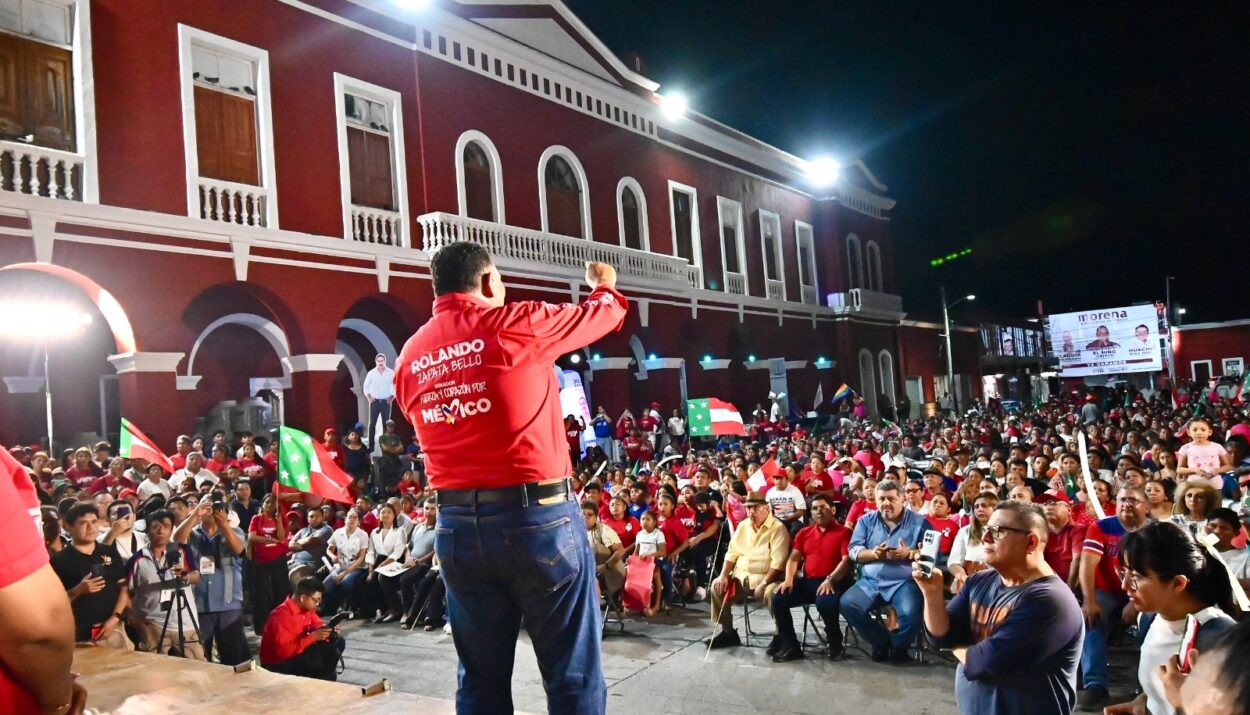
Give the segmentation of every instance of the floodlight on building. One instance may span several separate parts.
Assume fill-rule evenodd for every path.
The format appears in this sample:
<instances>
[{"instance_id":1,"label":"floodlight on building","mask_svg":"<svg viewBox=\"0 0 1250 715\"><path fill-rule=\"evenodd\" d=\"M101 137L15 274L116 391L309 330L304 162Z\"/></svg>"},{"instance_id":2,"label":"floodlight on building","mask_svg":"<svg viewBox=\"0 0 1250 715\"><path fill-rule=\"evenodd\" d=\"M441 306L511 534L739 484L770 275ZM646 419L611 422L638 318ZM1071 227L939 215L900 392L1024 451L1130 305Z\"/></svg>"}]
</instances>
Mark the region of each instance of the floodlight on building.
<instances>
[{"instance_id":1,"label":"floodlight on building","mask_svg":"<svg viewBox=\"0 0 1250 715\"><path fill-rule=\"evenodd\" d=\"M808 162L806 166L806 174L809 181L816 187L825 188L833 186L839 178L841 166L839 162L829 157L821 157Z\"/></svg>"},{"instance_id":2,"label":"floodlight on building","mask_svg":"<svg viewBox=\"0 0 1250 715\"><path fill-rule=\"evenodd\" d=\"M688 108L688 101L685 95L680 92L673 92L660 95L660 108L664 117L670 121L677 121L683 118Z\"/></svg>"},{"instance_id":3,"label":"floodlight on building","mask_svg":"<svg viewBox=\"0 0 1250 715\"><path fill-rule=\"evenodd\" d=\"M574 353L569 355L569 362L575 365L581 363L581 355L577 353Z\"/></svg>"}]
</instances>

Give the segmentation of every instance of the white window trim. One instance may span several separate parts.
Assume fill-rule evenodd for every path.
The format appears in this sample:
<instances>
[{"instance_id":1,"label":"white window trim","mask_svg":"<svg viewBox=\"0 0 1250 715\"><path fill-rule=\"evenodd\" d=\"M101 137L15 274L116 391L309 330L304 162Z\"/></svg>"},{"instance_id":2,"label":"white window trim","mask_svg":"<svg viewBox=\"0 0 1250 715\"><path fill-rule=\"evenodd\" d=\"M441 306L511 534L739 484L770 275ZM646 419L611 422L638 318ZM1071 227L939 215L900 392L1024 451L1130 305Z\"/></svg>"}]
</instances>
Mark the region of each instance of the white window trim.
<instances>
[{"instance_id":1,"label":"white window trim","mask_svg":"<svg viewBox=\"0 0 1250 715\"><path fill-rule=\"evenodd\" d=\"M400 215L400 246L412 246L408 201L402 115L402 98L399 92L335 72L334 77L334 104L336 123L340 174L341 202L343 213L344 238L351 240L353 235L351 194L350 189L350 163L347 132L348 127L344 94L350 93L386 106L391 124L391 161L397 210Z\"/></svg>"},{"instance_id":2,"label":"white window trim","mask_svg":"<svg viewBox=\"0 0 1250 715\"><path fill-rule=\"evenodd\" d=\"M650 252L649 230L648 223L648 213L645 195L638 181L632 177L627 176L620 179L616 191L616 198L619 240L622 247L626 246L626 242L624 218L622 197L625 188L630 188L638 199L639 211L639 228L642 250Z\"/></svg>"},{"instance_id":3,"label":"white window trim","mask_svg":"<svg viewBox=\"0 0 1250 715\"><path fill-rule=\"evenodd\" d=\"M568 162L578 179L580 187L580 201L581 221L583 236L574 238L582 238L588 241L592 239L591 215L589 193L589 186L584 168L574 153L566 147L561 145L554 145L545 150L539 159L537 176L539 189L541 229L544 233L550 233L549 229L545 169L548 161L555 156L559 156Z\"/></svg>"},{"instance_id":4,"label":"white window trim","mask_svg":"<svg viewBox=\"0 0 1250 715\"><path fill-rule=\"evenodd\" d=\"M200 214L198 151L194 102L194 83L192 79L192 45L198 45L238 57L254 64L256 68L257 137L259 148L261 188L266 190L266 228L278 229L278 203L273 135L273 119L270 93L269 58L268 51L179 23L178 28L180 86L186 172L188 216L199 218Z\"/></svg>"},{"instance_id":5,"label":"white window trim","mask_svg":"<svg viewBox=\"0 0 1250 715\"><path fill-rule=\"evenodd\" d=\"M751 295L749 285L749 272L747 268L745 249L745 222L741 202L717 195L717 213L718 219L717 230L717 241L722 257L722 290L728 293L728 273L723 238L724 220L726 215L731 212L736 215L738 229L736 235L738 262L744 285L744 295Z\"/></svg>"},{"instance_id":6,"label":"white window trim","mask_svg":"<svg viewBox=\"0 0 1250 715\"><path fill-rule=\"evenodd\" d=\"M506 224L503 185L502 163L499 152L487 135L477 130L467 130L461 134L456 145L454 158L456 174L458 209L460 216L467 216L467 198L465 188L464 152L468 143L474 142L480 145L487 154L491 165L492 200L495 223ZM541 188L546 182L540 182Z\"/></svg>"},{"instance_id":7,"label":"white window trim","mask_svg":"<svg viewBox=\"0 0 1250 715\"><path fill-rule=\"evenodd\" d=\"M848 270L848 289L864 288L863 279L864 275L863 266L863 246L859 239L855 234L851 233L845 238ZM856 246L859 259L855 260L851 250L852 243Z\"/></svg>"},{"instance_id":8,"label":"white window trim","mask_svg":"<svg viewBox=\"0 0 1250 715\"><path fill-rule=\"evenodd\" d=\"M870 416L878 415L877 395L876 391L879 386L879 380L876 374L878 369L877 360L867 348L861 348L858 355L858 361L861 389L866 392L860 396L865 400ZM864 372L865 363L863 358L867 357L868 374Z\"/></svg>"},{"instance_id":9,"label":"white window trim","mask_svg":"<svg viewBox=\"0 0 1250 715\"><path fill-rule=\"evenodd\" d=\"M798 275L801 287L817 288L819 284L817 269L817 264L814 246L814 231L812 225L795 219L794 226L796 257L796 262L801 260L802 253L800 249L805 234L810 263L808 267L813 283L809 284L803 283L801 269ZM817 299L819 305L819 295Z\"/></svg>"},{"instance_id":10,"label":"white window trim","mask_svg":"<svg viewBox=\"0 0 1250 715\"><path fill-rule=\"evenodd\" d=\"M691 238L693 254L693 265L699 268L702 274L703 262L700 223L697 196L697 191L694 187L671 180L667 181L667 191L670 207L670 223L672 250L672 256L678 256L678 243L676 237L675 209L672 198L674 190L689 194L691 202Z\"/></svg>"},{"instance_id":11,"label":"white window trim","mask_svg":"<svg viewBox=\"0 0 1250 715\"><path fill-rule=\"evenodd\" d=\"M782 284L782 300L788 300L788 288L785 271L782 226L779 214L763 209L759 209L759 223L762 267L765 280L765 287L764 296L767 297L767 282L769 278L767 274L766 244L764 239L766 222L771 223L775 231L774 253L778 274L776 280L780 280Z\"/></svg>"},{"instance_id":12,"label":"white window trim","mask_svg":"<svg viewBox=\"0 0 1250 715\"><path fill-rule=\"evenodd\" d=\"M1221 375L1227 375L1230 373L1229 368L1229 363L1235 363L1238 367L1238 374L1244 374L1245 366L1244 358L1238 357L1226 357L1221 359Z\"/></svg>"},{"instance_id":13,"label":"white window trim","mask_svg":"<svg viewBox=\"0 0 1250 715\"><path fill-rule=\"evenodd\" d=\"M866 243L864 256L866 263L866 277L870 282L869 289L880 292L884 292L884 287L882 275L881 258L880 248L878 244L875 240L870 240Z\"/></svg>"},{"instance_id":14,"label":"white window trim","mask_svg":"<svg viewBox=\"0 0 1250 715\"><path fill-rule=\"evenodd\" d=\"M881 392L889 397L893 406L897 408L895 364L892 354L887 350L881 350L878 355L877 378L881 388ZM889 383L886 382L885 367L889 366Z\"/></svg>"},{"instance_id":15,"label":"white window trim","mask_svg":"<svg viewBox=\"0 0 1250 715\"><path fill-rule=\"evenodd\" d=\"M1190 362L1191 372L1191 380L1196 380L1196 366L1206 363L1208 375L1214 375L1212 364L1212 360L1195 360Z\"/></svg>"}]
</instances>

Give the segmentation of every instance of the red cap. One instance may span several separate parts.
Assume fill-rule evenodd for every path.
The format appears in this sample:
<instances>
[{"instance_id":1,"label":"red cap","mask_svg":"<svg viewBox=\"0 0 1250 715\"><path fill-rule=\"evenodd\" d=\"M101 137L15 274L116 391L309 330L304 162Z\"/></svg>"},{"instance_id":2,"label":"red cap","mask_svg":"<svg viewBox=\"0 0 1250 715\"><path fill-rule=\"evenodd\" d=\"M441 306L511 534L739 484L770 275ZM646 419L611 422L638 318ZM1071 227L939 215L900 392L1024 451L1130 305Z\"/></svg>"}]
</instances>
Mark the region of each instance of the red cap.
<instances>
[{"instance_id":1,"label":"red cap","mask_svg":"<svg viewBox=\"0 0 1250 715\"><path fill-rule=\"evenodd\" d=\"M125 499L131 497L138 497L136 490L128 488L121 490L118 496L119 499Z\"/></svg>"},{"instance_id":2,"label":"red cap","mask_svg":"<svg viewBox=\"0 0 1250 715\"><path fill-rule=\"evenodd\" d=\"M650 405L651 408L658 408L662 406L659 402L655 402L653 401Z\"/></svg>"},{"instance_id":3,"label":"red cap","mask_svg":"<svg viewBox=\"0 0 1250 715\"><path fill-rule=\"evenodd\" d=\"M1071 500L1065 492L1052 489L1044 492L1035 498L1035 503L1041 504L1056 501L1071 505Z\"/></svg>"},{"instance_id":4,"label":"red cap","mask_svg":"<svg viewBox=\"0 0 1250 715\"><path fill-rule=\"evenodd\" d=\"M332 434L336 436L337 436L337 432L335 428L331 427L327 427L324 431L324 434Z\"/></svg>"}]
</instances>

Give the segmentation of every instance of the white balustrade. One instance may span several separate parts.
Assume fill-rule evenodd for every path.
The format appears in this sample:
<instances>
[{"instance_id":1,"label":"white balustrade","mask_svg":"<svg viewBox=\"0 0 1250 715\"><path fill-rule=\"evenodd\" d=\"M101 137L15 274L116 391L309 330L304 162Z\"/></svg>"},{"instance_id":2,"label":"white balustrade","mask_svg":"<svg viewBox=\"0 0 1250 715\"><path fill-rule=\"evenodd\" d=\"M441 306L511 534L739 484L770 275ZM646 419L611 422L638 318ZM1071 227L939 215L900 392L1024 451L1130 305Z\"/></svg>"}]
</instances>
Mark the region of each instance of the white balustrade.
<instances>
[{"instance_id":1,"label":"white balustrade","mask_svg":"<svg viewBox=\"0 0 1250 715\"><path fill-rule=\"evenodd\" d=\"M730 272L726 274L726 292L738 295L746 295L746 278L744 274Z\"/></svg>"},{"instance_id":2,"label":"white balustrade","mask_svg":"<svg viewBox=\"0 0 1250 715\"><path fill-rule=\"evenodd\" d=\"M903 313L902 298L898 295L857 288L844 293L837 293L829 294L829 307L855 311L869 311Z\"/></svg>"},{"instance_id":3,"label":"white balustrade","mask_svg":"<svg viewBox=\"0 0 1250 715\"><path fill-rule=\"evenodd\" d=\"M508 260L559 269L560 273L576 276L583 275L586 261L601 261L613 265L621 276L646 282L698 287L701 277L697 267L690 265L685 259L581 239L469 218L441 212L420 215L418 222L422 231L422 248L430 254L453 242L466 241L482 245L498 260Z\"/></svg>"},{"instance_id":4,"label":"white balustrade","mask_svg":"<svg viewBox=\"0 0 1250 715\"><path fill-rule=\"evenodd\" d=\"M73 153L10 141L0 141L0 189L10 192L70 200L81 200L84 157Z\"/></svg>"},{"instance_id":5,"label":"white balustrade","mask_svg":"<svg viewBox=\"0 0 1250 715\"><path fill-rule=\"evenodd\" d=\"M201 177L198 180L200 200L200 217L208 220L249 226L266 227L268 223L268 190L257 186Z\"/></svg>"},{"instance_id":6,"label":"white balustrade","mask_svg":"<svg viewBox=\"0 0 1250 715\"><path fill-rule=\"evenodd\" d=\"M785 293L783 281L775 279L766 279L766 286L767 296L770 300L785 301Z\"/></svg>"},{"instance_id":7,"label":"white balustrade","mask_svg":"<svg viewBox=\"0 0 1250 715\"><path fill-rule=\"evenodd\" d=\"M816 286L803 285L801 290L802 294L802 301L804 304L815 305L819 305L819 300Z\"/></svg>"},{"instance_id":8,"label":"white balustrade","mask_svg":"<svg viewBox=\"0 0 1250 715\"><path fill-rule=\"evenodd\" d=\"M393 246L403 246L403 218L399 212L353 205L351 209L352 239L356 241Z\"/></svg>"}]
</instances>

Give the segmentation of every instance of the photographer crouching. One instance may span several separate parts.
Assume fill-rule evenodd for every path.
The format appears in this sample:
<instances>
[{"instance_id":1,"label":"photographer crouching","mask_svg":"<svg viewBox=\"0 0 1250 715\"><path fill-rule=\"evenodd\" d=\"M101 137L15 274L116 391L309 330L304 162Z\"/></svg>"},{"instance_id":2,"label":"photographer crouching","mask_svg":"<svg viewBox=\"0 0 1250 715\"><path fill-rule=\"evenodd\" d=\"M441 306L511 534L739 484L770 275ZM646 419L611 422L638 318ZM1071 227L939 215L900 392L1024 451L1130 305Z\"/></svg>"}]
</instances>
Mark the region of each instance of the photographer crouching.
<instances>
[{"instance_id":1,"label":"photographer crouching","mask_svg":"<svg viewBox=\"0 0 1250 715\"><path fill-rule=\"evenodd\" d=\"M265 624L260 647L261 666L273 672L295 675L330 681L337 681L337 664L346 645L333 618L327 625L318 615L325 589L323 582L315 577L310 576L302 579L295 586L294 593L272 611Z\"/></svg>"}]
</instances>

